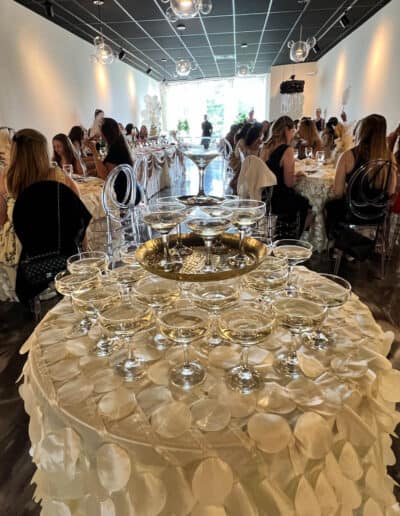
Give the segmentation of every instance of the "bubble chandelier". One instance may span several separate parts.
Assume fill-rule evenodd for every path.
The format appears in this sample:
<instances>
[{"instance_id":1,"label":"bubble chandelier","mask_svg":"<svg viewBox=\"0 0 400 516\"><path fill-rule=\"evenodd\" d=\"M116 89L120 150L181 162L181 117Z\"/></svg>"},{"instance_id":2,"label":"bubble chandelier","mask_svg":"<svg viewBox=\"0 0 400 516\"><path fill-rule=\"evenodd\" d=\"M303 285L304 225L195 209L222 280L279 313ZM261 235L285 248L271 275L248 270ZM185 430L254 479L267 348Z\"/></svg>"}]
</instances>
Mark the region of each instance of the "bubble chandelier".
<instances>
[{"instance_id":1,"label":"bubble chandelier","mask_svg":"<svg viewBox=\"0 0 400 516\"><path fill-rule=\"evenodd\" d=\"M168 20L173 23L179 19L188 19L193 18L199 14L203 15L207 15L211 12L213 7L212 0L161 0L162 3L166 4L170 3L166 13Z\"/></svg>"},{"instance_id":2,"label":"bubble chandelier","mask_svg":"<svg viewBox=\"0 0 400 516\"><path fill-rule=\"evenodd\" d=\"M302 25L300 28L300 39L296 42L292 40L288 42L288 47L290 50L290 60L296 63L304 62L307 58L311 49L315 47L316 43L317 43L315 37L308 38L305 42L302 39Z\"/></svg>"},{"instance_id":3,"label":"bubble chandelier","mask_svg":"<svg viewBox=\"0 0 400 516\"><path fill-rule=\"evenodd\" d=\"M185 77L189 76L190 72L191 72L192 68L191 62L187 59L179 59L176 63L176 72L179 77Z\"/></svg>"}]
</instances>

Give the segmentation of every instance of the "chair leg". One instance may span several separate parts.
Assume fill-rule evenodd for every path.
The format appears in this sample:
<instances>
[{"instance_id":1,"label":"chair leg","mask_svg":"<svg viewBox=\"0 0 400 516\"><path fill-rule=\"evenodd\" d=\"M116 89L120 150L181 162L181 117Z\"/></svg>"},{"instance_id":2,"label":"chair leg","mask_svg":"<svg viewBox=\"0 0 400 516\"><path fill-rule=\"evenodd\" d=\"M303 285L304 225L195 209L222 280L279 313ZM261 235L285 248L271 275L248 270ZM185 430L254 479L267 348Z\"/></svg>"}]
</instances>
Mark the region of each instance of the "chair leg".
<instances>
[{"instance_id":1,"label":"chair leg","mask_svg":"<svg viewBox=\"0 0 400 516\"><path fill-rule=\"evenodd\" d=\"M339 271L340 266L343 254L343 251L339 250L336 250L337 252L334 267L334 274L337 275Z\"/></svg>"}]
</instances>

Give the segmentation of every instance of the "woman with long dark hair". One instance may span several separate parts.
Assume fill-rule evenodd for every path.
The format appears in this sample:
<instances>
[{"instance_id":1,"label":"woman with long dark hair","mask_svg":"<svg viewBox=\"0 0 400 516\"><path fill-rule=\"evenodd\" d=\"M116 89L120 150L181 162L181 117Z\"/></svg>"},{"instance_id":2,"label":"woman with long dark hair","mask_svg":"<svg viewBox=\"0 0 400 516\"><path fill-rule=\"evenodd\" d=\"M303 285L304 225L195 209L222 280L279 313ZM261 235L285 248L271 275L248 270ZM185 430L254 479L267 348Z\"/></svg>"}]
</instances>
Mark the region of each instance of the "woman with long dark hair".
<instances>
[{"instance_id":1,"label":"woman with long dark hair","mask_svg":"<svg viewBox=\"0 0 400 516\"><path fill-rule=\"evenodd\" d=\"M86 175L86 168L82 162L78 153L72 143L70 139L67 135L61 133L54 136L52 141L53 147L53 161L57 162L58 166L62 169L64 165L72 165L74 174L82 175Z\"/></svg>"},{"instance_id":2,"label":"woman with long dark hair","mask_svg":"<svg viewBox=\"0 0 400 516\"><path fill-rule=\"evenodd\" d=\"M117 166L123 164L127 164L133 167L133 161L126 139L121 133L118 123L113 118L105 118L101 127L101 134L107 145L108 149L107 154L103 160L98 153L96 147L96 142L92 138L88 143L93 153L97 172L99 177L106 179L109 173ZM120 174L116 182L115 186L117 193L118 199L123 199L126 188L126 179L124 174ZM136 203L140 202L140 193L137 189Z\"/></svg>"},{"instance_id":3,"label":"woman with long dark hair","mask_svg":"<svg viewBox=\"0 0 400 516\"><path fill-rule=\"evenodd\" d=\"M263 148L260 156L266 163L277 179L277 184L274 188L271 204L272 212L277 215L287 215L294 220L299 213L300 221L299 233L301 234L308 224L307 218L311 208L307 199L295 191L293 187L296 181L294 151L291 145L295 134L295 129L293 120L290 117L284 116L276 120L272 127L272 131L271 136Z\"/></svg>"}]
</instances>

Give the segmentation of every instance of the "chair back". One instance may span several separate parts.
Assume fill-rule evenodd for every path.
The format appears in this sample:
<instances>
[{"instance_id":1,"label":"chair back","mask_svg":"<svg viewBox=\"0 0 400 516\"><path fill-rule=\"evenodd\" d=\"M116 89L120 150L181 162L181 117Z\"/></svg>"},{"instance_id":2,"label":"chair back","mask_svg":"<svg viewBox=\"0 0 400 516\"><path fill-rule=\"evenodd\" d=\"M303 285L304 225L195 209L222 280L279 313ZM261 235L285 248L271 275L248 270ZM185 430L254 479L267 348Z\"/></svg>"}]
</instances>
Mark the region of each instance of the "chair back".
<instances>
[{"instance_id":1,"label":"chair back","mask_svg":"<svg viewBox=\"0 0 400 516\"><path fill-rule=\"evenodd\" d=\"M388 213L390 205L387 191L391 181L394 170L394 164L389 160L373 160L363 165L354 172L349 182L346 194L346 199L349 210L356 223L365 224L376 224L382 222Z\"/></svg>"},{"instance_id":2,"label":"chair back","mask_svg":"<svg viewBox=\"0 0 400 516\"><path fill-rule=\"evenodd\" d=\"M244 159L239 176L237 189L239 197L244 199L248 198L258 200L262 200L263 193L264 189L272 187L277 184L276 176L273 173L268 167L263 160L258 157L253 155L249 155Z\"/></svg>"},{"instance_id":3,"label":"chair back","mask_svg":"<svg viewBox=\"0 0 400 516\"><path fill-rule=\"evenodd\" d=\"M228 161L229 161L230 158L233 151L231 143L225 138L223 139L222 150L222 154L223 160Z\"/></svg>"}]
</instances>

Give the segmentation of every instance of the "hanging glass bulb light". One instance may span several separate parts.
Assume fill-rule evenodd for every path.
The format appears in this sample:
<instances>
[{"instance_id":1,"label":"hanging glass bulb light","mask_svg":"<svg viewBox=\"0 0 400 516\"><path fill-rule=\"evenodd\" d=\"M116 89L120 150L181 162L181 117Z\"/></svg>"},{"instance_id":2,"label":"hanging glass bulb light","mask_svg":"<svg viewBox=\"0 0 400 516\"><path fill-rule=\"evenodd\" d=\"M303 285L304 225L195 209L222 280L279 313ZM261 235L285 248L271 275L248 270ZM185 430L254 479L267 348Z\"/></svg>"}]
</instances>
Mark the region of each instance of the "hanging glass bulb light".
<instances>
[{"instance_id":1,"label":"hanging glass bulb light","mask_svg":"<svg viewBox=\"0 0 400 516\"><path fill-rule=\"evenodd\" d=\"M172 9L173 8L169 7L168 8L166 11L166 16L171 23L175 23L179 18L178 17Z\"/></svg>"},{"instance_id":2,"label":"hanging glass bulb light","mask_svg":"<svg viewBox=\"0 0 400 516\"><path fill-rule=\"evenodd\" d=\"M180 18L192 18L196 16L199 12L199 8L200 0L170 0L171 7L175 14Z\"/></svg>"},{"instance_id":3,"label":"hanging glass bulb light","mask_svg":"<svg viewBox=\"0 0 400 516\"><path fill-rule=\"evenodd\" d=\"M102 48L100 47L104 46L104 40L102 36L98 36L94 37L94 41L93 39L95 49Z\"/></svg>"},{"instance_id":4,"label":"hanging glass bulb light","mask_svg":"<svg viewBox=\"0 0 400 516\"><path fill-rule=\"evenodd\" d=\"M199 10L202 15L207 15L211 12L213 7L212 0L200 0L199 6Z\"/></svg>"},{"instance_id":5,"label":"hanging glass bulb light","mask_svg":"<svg viewBox=\"0 0 400 516\"><path fill-rule=\"evenodd\" d=\"M110 64L114 61L115 55L111 47L103 42L103 44L102 45L97 47L96 50L96 56L97 62L101 63L102 64Z\"/></svg>"},{"instance_id":6,"label":"hanging glass bulb light","mask_svg":"<svg viewBox=\"0 0 400 516\"><path fill-rule=\"evenodd\" d=\"M248 65L244 64L241 65L240 64L237 70L237 74L238 76L243 77L249 74L249 69Z\"/></svg>"},{"instance_id":7,"label":"hanging glass bulb light","mask_svg":"<svg viewBox=\"0 0 400 516\"><path fill-rule=\"evenodd\" d=\"M189 60L185 59L179 59L176 63L176 71L177 75L181 77L188 77L191 71L191 63Z\"/></svg>"},{"instance_id":8,"label":"hanging glass bulb light","mask_svg":"<svg viewBox=\"0 0 400 516\"><path fill-rule=\"evenodd\" d=\"M299 41L296 42L292 40L288 42L288 47L290 50L290 59L294 62L298 63L299 62L304 62L308 56L311 49L316 45L316 41L315 37L308 38L305 42L302 39L302 25L300 28L300 36Z\"/></svg>"}]
</instances>

